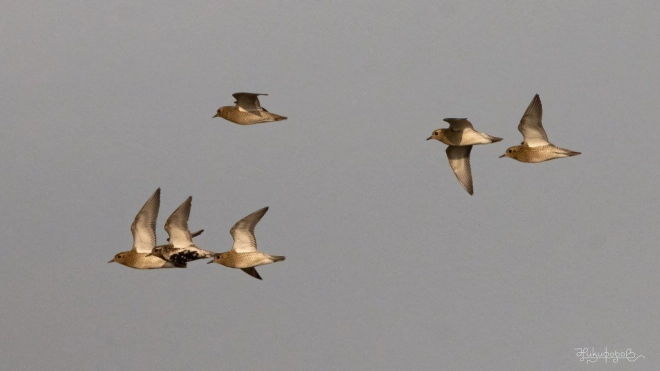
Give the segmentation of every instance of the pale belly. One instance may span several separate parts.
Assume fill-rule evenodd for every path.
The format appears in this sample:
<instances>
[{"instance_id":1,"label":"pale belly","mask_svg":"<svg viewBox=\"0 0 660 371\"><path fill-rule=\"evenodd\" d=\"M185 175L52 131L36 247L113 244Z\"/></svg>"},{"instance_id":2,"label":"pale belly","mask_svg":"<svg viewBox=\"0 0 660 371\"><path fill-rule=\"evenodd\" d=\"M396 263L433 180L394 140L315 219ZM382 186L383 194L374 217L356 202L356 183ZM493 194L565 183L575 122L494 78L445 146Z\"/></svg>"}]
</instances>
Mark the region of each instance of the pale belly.
<instances>
[{"instance_id":1,"label":"pale belly","mask_svg":"<svg viewBox=\"0 0 660 371\"><path fill-rule=\"evenodd\" d=\"M155 256L151 256L147 257L146 254L139 254L125 264L124 265L137 269L148 269L171 268L176 268L173 264Z\"/></svg>"},{"instance_id":2,"label":"pale belly","mask_svg":"<svg viewBox=\"0 0 660 371\"><path fill-rule=\"evenodd\" d=\"M243 268L249 268L269 264L273 262L266 254L260 253L239 253L234 255L226 261L222 261L221 264L229 267L242 269Z\"/></svg>"},{"instance_id":3,"label":"pale belly","mask_svg":"<svg viewBox=\"0 0 660 371\"><path fill-rule=\"evenodd\" d=\"M483 144L487 144L491 143L491 140L484 137L482 133L475 131L471 129L466 129L462 131L458 132L446 129L442 130L443 135L438 139L442 142L448 145L459 146L463 146Z\"/></svg>"}]
</instances>

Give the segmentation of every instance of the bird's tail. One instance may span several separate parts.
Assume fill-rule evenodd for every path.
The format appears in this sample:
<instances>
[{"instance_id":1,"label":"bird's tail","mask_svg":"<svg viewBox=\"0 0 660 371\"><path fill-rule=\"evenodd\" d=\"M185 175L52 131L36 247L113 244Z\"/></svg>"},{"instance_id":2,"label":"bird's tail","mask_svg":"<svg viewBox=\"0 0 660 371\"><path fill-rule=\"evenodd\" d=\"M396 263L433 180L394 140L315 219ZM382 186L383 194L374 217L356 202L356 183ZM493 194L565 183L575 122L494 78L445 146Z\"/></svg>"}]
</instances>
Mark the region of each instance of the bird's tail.
<instances>
[{"instance_id":1,"label":"bird's tail","mask_svg":"<svg viewBox=\"0 0 660 371\"><path fill-rule=\"evenodd\" d=\"M285 256L274 256L270 255L269 257L274 261L272 262L277 262L285 260Z\"/></svg>"},{"instance_id":2,"label":"bird's tail","mask_svg":"<svg viewBox=\"0 0 660 371\"><path fill-rule=\"evenodd\" d=\"M287 117L271 113L271 115L275 121L279 121L286 120L287 118Z\"/></svg>"},{"instance_id":3,"label":"bird's tail","mask_svg":"<svg viewBox=\"0 0 660 371\"><path fill-rule=\"evenodd\" d=\"M574 156L579 155L582 153L580 152L572 151L567 149L559 148L561 150L560 154L567 156L565 157L570 157Z\"/></svg>"}]
</instances>

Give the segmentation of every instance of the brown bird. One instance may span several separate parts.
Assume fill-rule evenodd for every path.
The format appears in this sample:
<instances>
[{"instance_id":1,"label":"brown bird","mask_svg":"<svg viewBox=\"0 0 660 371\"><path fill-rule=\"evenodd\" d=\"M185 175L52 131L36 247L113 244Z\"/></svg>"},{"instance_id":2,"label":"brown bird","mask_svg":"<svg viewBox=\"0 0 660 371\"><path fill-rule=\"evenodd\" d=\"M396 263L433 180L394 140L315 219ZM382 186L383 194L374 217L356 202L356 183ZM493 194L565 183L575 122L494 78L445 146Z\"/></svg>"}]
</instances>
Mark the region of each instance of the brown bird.
<instances>
[{"instance_id":1,"label":"brown bird","mask_svg":"<svg viewBox=\"0 0 660 371\"><path fill-rule=\"evenodd\" d=\"M538 94L536 94L521 119L518 129L522 134L524 139L521 145L510 147L506 151L500 158L507 157L515 159L521 162L534 163L546 161L558 158L569 157L582 154L581 153L557 147L550 143L546 133L542 125L542 106L540 98Z\"/></svg>"},{"instance_id":2,"label":"brown bird","mask_svg":"<svg viewBox=\"0 0 660 371\"><path fill-rule=\"evenodd\" d=\"M156 239L155 226L158 214L160 202L160 188L158 188L147 201L136 216L131 226L134 242L131 250L118 253L108 263L116 262L129 267L139 269L175 268L175 265L160 258L155 256L148 256L156 245ZM192 234L193 238L204 231L201 230Z\"/></svg>"},{"instance_id":3,"label":"brown bird","mask_svg":"<svg viewBox=\"0 0 660 371\"><path fill-rule=\"evenodd\" d=\"M450 127L435 130L427 140L434 139L448 145L446 152L450 165L460 183L469 194L473 195L473 186L470 163L470 153L473 145L495 143L503 139L496 137L474 130L472 124L465 118L445 118L444 121L448 122Z\"/></svg>"},{"instance_id":4,"label":"brown bird","mask_svg":"<svg viewBox=\"0 0 660 371\"><path fill-rule=\"evenodd\" d=\"M170 244L155 247L146 257L156 256L177 266L185 268L188 262L200 259L211 258L214 253L197 247L192 240L193 235L188 231L188 223L191 207L192 197L189 197L172 213L166 222L165 229L170 237L168 240Z\"/></svg>"},{"instance_id":5,"label":"brown bird","mask_svg":"<svg viewBox=\"0 0 660 371\"><path fill-rule=\"evenodd\" d=\"M131 250L118 253L114 257L109 263L116 262L132 268L141 269L174 268L176 265L154 256L146 257L156 245L156 239L155 226L158 214L160 203L160 188L158 188L147 201L136 216L131 226L134 242Z\"/></svg>"},{"instance_id":6,"label":"brown bird","mask_svg":"<svg viewBox=\"0 0 660 371\"><path fill-rule=\"evenodd\" d=\"M248 125L269 122L285 120L288 118L286 117L268 112L265 108L261 107L258 97L259 95L263 95L267 96L269 94L240 92L232 94L235 99L235 106L227 106L221 107L217 110L217 114L212 118L221 117L229 121L242 125Z\"/></svg>"},{"instance_id":7,"label":"brown bird","mask_svg":"<svg viewBox=\"0 0 660 371\"><path fill-rule=\"evenodd\" d=\"M254 230L256 225L268 210L267 206L247 216L236 223L230 231L234 241L233 247L230 251L216 254L213 256L213 260L208 263L217 263L232 268L237 268L258 279L262 279L254 267L285 260L285 256L274 256L259 252L257 246Z\"/></svg>"}]
</instances>

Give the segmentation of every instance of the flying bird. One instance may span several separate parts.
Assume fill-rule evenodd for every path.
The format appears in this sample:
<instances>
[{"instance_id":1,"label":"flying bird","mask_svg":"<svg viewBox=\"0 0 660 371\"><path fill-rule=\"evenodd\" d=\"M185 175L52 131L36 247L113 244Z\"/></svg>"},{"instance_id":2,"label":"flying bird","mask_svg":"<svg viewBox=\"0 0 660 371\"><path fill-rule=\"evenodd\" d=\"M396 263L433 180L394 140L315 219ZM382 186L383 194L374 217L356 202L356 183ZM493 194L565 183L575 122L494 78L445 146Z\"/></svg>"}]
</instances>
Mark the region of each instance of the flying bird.
<instances>
[{"instance_id":1,"label":"flying bird","mask_svg":"<svg viewBox=\"0 0 660 371\"><path fill-rule=\"evenodd\" d=\"M446 152L450 165L460 183L469 194L473 196L473 184L470 163L470 154L473 145L495 143L503 139L496 137L474 130L473 125L465 118L446 118L443 120L449 123L450 127L435 130L427 140L434 139L448 145Z\"/></svg>"},{"instance_id":2,"label":"flying bird","mask_svg":"<svg viewBox=\"0 0 660 371\"><path fill-rule=\"evenodd\" d=\"M232 268L237 268L258 279L262 279L257 271L254 267L285 260L285 256L274 256L263 253L257 250L257 245L254 230L256 225L268 210L268 206L253 213L238 221L232 228L230 232L234 240L233 248L229 251L213 255L213 260L208 263L217 263Z\"/></svg>"},{"instance_id":3,"label":"flying bird","mask_svg":"<svg viewBox=\"0 0 660 371\"><path fill-rule=\"evenodd\" d=\"M185 268L188 262L200 259L211 258L214 253L209 251L198 248L192 241L193 236L188 229L188 221L191 209L192 197L188 197L170 216L166 221L165 228L169 236L169 244L156 247L146 256L148 257L155 256L173 264L177 267Z\"/></svg>"},{"instance_id":4,"label":"flying bird","mask_svg":"<svg viewBox=\"0 0 660 371\"><path fill-rule=\"evenodd\" d=\"M160 203L160 188L158 188L146 202L136 216L131 226L134 242L131 250L118 253L114 257L109 263L115 262L132 268L141 269L174 268L175 265L155 256L147 256L156 246L156 237L155 226L158 214Z\"/></svg>"},{"instance_id":5,"label":"flying bird","mask_svg":"<svg viewBox=\"0 0 660 371\"><path fill-rule=\"evenodd\" d=\"M259 95L263 95L267 96L269 94L255 93L237 92L232 95L236 99L235 106L227 106L221 107L217 110L217 114L212 118L221 117L229 121L242 125L248 125L269 122L285 120L288 118L286 117L272 113L271 113L261 106L258 97Z\"/></svg>"},{"instance_id":6,"label":"flying bird","mask_svg":"<svg viewBox=\"0 0 660 371\"><path fill-rule=\"evenodd\" d=\"M506 157L512 158L521 162L534 163L546 161L558 158L569 157L579 155L582 153L557 147L550 143L546 133L542 125L542 106L540 98L538 94L536 94L521 119L518 129L522 134L524 139L521 145L511 147L499 158Z\"/></svg>"}]
</instances>

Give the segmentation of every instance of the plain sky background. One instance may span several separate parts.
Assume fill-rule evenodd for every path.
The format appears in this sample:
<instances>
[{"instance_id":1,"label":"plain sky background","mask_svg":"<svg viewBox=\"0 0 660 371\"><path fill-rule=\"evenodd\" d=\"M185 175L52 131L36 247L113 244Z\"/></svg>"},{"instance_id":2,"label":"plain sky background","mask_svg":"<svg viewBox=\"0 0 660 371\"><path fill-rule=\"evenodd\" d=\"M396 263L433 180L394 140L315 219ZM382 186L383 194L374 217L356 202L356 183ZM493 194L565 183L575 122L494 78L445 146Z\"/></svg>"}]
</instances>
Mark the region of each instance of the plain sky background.
<instances>
[{"instance_id":1,"label":"plain sky background","mask_svg":"<svg viewBox=\"0 0 660 371\"><path fill-rule=\"evenodd\" d=\"M0 252L0 359L5 370L194 370L596 370L657 370L660 365L659 215L660 147L660 4L656 1L494 1L335 1L322 4L309 1L165 1L23 1L4 1L0 13L0 192L2 248ZM159 242L165 242L164 220L189 195L194 196L190 227L207 231L195 241L202 248L225 252L233 244L228 230L239 219L264 206L271 207L256 229L260 249L288 260L261 268L262 282L236 270L194 261L187 269L137 270L106 262L133 244L129 227L142 205L158 186L163 189L157 231ZM503 142L474 148L471 155L475 194L469 197L450 170L442 143L425 140L445 117L468 117L478 130L504 138ZM536 165L497 157L522 140L516 125L536 92L543 101L543 121L551 143L583 154ZM270 93L260 101L269 111L290 117L287 121L245 127L212 117L218 107L232 104L237 91ZM587 365L576 357L576 347L616 350L631 349L646 359Z\"/></svg>"}]
</instances>

